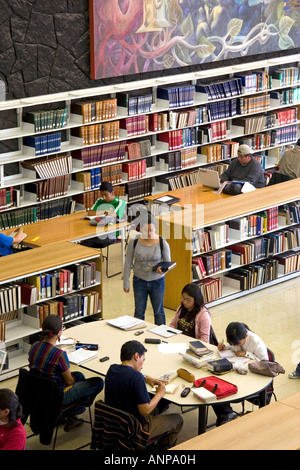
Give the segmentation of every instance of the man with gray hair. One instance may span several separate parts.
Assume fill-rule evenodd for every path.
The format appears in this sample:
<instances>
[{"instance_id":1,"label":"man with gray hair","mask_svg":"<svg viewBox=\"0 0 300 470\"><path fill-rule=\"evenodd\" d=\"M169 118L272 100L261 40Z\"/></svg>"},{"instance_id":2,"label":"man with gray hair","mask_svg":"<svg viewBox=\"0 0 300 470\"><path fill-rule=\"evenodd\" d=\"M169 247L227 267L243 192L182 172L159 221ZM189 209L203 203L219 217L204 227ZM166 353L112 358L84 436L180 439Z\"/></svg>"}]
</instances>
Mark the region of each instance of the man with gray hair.
<instances>
[{"instance_id":1,"label":"man with gray hair","mask_svg":"<svg viewBox=\"0 0 300 470\"><path fill-rule=\"evenodd\" d=\"M228 181L232 181L232 183L225 186L222 192L229 194L240 194L243 186L241 183L249 182L256 188L260 188L265 187L265 180L263 168L259 161L252 156L251 148L248 145L244 144L239 146L238 151L238 157L232 161L227 170L223 172L220 178L221 182Z\"/></svg>"}]
</instances>

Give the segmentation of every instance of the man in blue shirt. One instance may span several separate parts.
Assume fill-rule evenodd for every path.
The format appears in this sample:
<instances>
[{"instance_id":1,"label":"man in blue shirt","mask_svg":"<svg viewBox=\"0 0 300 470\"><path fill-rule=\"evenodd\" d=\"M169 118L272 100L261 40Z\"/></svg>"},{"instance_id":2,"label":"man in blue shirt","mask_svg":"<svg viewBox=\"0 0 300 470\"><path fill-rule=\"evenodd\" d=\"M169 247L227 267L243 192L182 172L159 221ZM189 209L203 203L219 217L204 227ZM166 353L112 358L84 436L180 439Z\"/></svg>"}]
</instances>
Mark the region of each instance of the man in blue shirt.
<instances>
[{"instance_id":1,"label":"man in blue shirt","mask_svg":"<svg viewBox=\"0 0 300 470\"><path fill-rule=\"evenodd\" d=\"M21 242L23 236L23 232L21 228L14 237L5 235L5 234L0 233L0 254L1 256L5 256L11 254L13 254L13 250L12 246Z\"/></svg>"},{"instance_id":2,"label":"man in blue shirt","mask_svg":"<svg viewBox=\"0 0 300 470\"><path fill-rule=\"evenodd\" d=\"M134 340L124 343L121 349L121 364L114 364L110 366L105 379L105 403L110 406L123 410L132 414L139 420L142 425L144 430L150 433L149 440L169 430L169 444L173 446L183 425L182 417L178 414L173 413L160 415L153 413L165 393L165 385L159 381L148 376L144 376L141 372L145 358L145 352L147 351L140 342ZM146 387L146 383L152 386L157 385L156 393L151 400Z\"/></svg>"}]
</instances>

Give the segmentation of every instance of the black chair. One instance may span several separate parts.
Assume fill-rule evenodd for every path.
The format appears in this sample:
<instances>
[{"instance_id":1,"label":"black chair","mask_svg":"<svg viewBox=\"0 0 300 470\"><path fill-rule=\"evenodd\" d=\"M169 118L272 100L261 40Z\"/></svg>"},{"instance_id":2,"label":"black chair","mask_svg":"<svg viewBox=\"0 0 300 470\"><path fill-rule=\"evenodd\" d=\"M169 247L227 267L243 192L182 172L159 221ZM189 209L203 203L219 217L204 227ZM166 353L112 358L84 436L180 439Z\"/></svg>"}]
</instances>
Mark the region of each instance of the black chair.
<instances>
[{"instance_id":1,"label":"black chair","mask_svg":"<svg viewBox=\"0 0 300 470\"><path fill-rule=\"evenodd\" d=\"M143 450L150 450L154 447L159 447L159 442L163 440L165 442L168 438L168 432L149 440L149 433L143 430L141 423L131 414L105 404L102 400L98 400L95 404L95 412L94 425L92 431L92 436L91 449L95 450L112 451Z\"/></svg>"},{"instance_id":2,"label":"black chair","mask_svg":"<svg viewBox=\"0 0 300 470\"><path fill-rule=\"evenodd\" d=\"M74 408L83 407L88 407L89 411L90 421L84 421L90 423L92 429L91 406L93 402L93 398L75 401L68 405L63 405L63 396L56 382L44 375L37 372L21 368L19 371L19 377L16 389L16 393L22 406L23 416L22 421L23 425L27 422L28 418L30 427L33 433L30 437L34 435L39 435L40 444L49 445L52 440L55 427L56 429L53 444L53 451L55 448L59 423L63 421L65 417L69 415Z\"/></svg>"},{"instance_id":3,"label":"black chair","mask_svg":"<svg viewBox=\"0 0 300 470\"><path fill-rule=\"evenodd\" d=\"M292 178L286 175L279 172L280 171L274 171L272 175L268 184L266 185L268 186L291 180Z\"/></svg>"}]
</instances>

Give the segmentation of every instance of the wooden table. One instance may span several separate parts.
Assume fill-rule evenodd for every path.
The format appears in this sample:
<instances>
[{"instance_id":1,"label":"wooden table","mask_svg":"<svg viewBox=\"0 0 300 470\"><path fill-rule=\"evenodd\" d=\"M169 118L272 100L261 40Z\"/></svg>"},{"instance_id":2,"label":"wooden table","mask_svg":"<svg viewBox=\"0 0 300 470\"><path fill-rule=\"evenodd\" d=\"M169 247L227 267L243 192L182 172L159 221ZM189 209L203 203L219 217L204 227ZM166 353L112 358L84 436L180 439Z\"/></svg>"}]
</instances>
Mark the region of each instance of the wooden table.
<instances>
[{"instance_id":1,"label":"wooden table","mask_svg":"<svg viewBox=\"0 0 300 470\"><path fill-rule=\"evenodd\" d=\"M81 211L71 214L49 219L31 224L25 225L23 228L27 236L23 242L23 244L33 248L50 245L56 243L65 241L76 242L92 238L107 233L113 233L117 231L121 233L122 267L124 263L125 251L125 241L126 237L125 233L126 229L129 224L127 222L123 222L109 226L102 227L89 225L89 220L85 219L86 211ZM12 231L12 229L8 229L2 232L8 236Z\"/></svg>"},{"instance_id":2,"label":"wooden table","mask_svg":"<svg viewBox=\"0 0 300 470\"><path fill-rule=\"evenodd\" d=\"M195 437L172 448L171 451L204 450L295 450L300 448L300 411L299 407L295 408L281 402L274 402L260 409L212 430L200 436Z\"/></svg>"},{"instance_id":3,"label":"wooden table","mask_svg":"<svg viewBox=\"0 0 300 470\"><path fill-rule=\"evenodd\" d=\"M152 203L158 198L166 195L176 197L181 200L171 205L175 208L182 209L186 206L198 204L205 204L233 197L224 193L217 194L215 190L202 185L203 184L197 184L195 185L186 187L170 191L165 192L155 195L148 196L144 198L147 202Z\"/></svg>"},{"instance_id":4,"label":"wooden table","mask_svg":"<svg viewBox=\"0 0 300 470\"><path fill-rule=\"evenodd\" d=\"M166 339L148 331L156 325L146 322L146 329L143 334L139 336L135 336L133 331L126 331L110 326L104 320L100 321L88 323L67 329L64 334L85 343L95 343L99 344L98 357L80 366L91 371L105 376L110 365L114 363L120 363L120 350L123 343L130 340L137 340L144 344L145 338L153 338L166 340L169 344L176 343L185 343L187 346L191 338L182 334L176 335ZM147 350L146 357L143 367L143 373L154 378L159 376L168 371L183 368L188 370L194 375L196 379L207 376L212 374L201 369L198 369L184 362L178 353L164 354L159 352L157 344L147 344L145 346ZM261 376L250 372L246 375L241 375L234 371L230 371L224 378L226 380L237 385L238 389L238 393L229 397L218 400L217 403L225 403L231 401L242 399L252 394L261 393L262 404L265 404L265 390L271 381L270 377ZM175 394L167 394L163 397L179 406L197 406L199 411L198 416L198 434L203 433L206 429L206 422L208 407L209 406L202 402L191 392L184 398L180 396L183 386L193 386L181 378L176 378L172 383L178 383L178 388ZM109 360L105 362L99 362L99 359L104 356L109 356ZM209 348L216 351L216 347L208 345Z\"/></svg>"}]
</instances>

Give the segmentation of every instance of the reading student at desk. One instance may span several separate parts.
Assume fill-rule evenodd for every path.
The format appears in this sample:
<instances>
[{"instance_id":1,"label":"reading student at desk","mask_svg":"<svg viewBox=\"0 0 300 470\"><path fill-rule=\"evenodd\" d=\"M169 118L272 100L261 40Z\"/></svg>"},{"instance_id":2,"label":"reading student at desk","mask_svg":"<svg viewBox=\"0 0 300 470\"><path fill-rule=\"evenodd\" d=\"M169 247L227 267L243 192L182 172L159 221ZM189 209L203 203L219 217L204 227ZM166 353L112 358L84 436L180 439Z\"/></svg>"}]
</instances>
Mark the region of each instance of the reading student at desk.
<instances>
[{"instance_id":1,"label":"reading student at desk","mask_svg":"<svg viewBox=\"0 0 300 470\"><path fill-rule=\"evenodd\" d=\"M0 233L0 255L3 256L13 254L13 245L17 244L21 242L23 238L23 230L19 229L15 235L16 236L10 236L3 234Z\"/></svg>"},{"instance_id":2,"label":"reading student at desk","mask_svg":"<svg viewBox=\"0 0 300 470\"><path fill-rule=\"evenodd\" d=\"M150 433L149 440L169 430L169 443L171 446L175 445L177 437L183 425L183 420L180 414L174 413L160 415L153 413L165 393L165 385L157 380L148 376L144 376L141 372L145 358L146 348L138 341L132 340L123 344L121 348L121 364L114 364L110 366L105 379L105 403L108 405L130 413L134 415L142 425L145 431ZM146 387L146 382L152 386L157 385L156 393L151 400Z\"/></svg>"},{"instance_id":3,"label":"reading student at desk","mask_svg":"<svg viewBox=\"0 0 300 470\"><path fill-rule=\"evenodd\" d=\"M117 223L123 218L126 206L125 201L115 196L112 184L105 180L100 186L100 191L101 197L97 200L89 214L91 216L96 216L90 222L90 224L95 225L101 224L101 226ZM95 237L89 240L85 240L82 244L89 247L102 248L107 246L116 242L117 233L111 233L107 234L103 234L101 237Z\"/></svg>"},{"instance_id":4,"label":"reading student at desk","mask_svg":"<svg viewBox=\"0 0 300 470\"><path fill-rule=\"evenodd\" d=\"M227 194L240 194L243 186L239 182L243 183L247 182L251 184L256 188L260 188L265 187L265 179L263 169L261 163L252 156L251 148L247 145L244 144L239 146L238 151L238 157L232 161L227 170L223 172L220 178L221 182L232 181L232 184L229 183L224 187L223 192Z\"/></svg>"},{"instance_id":5,"label":"reading student at desk","mask_svg":"<svg viewBox=\"0 0 300 470\"><path fill-rule=\"evenodd\" d=\"M182 289L181 296L181 303L176 312L175 315L170 324L171 327L181 330L183 333L196 339L208 343L212 342L216 345L216 341L211 341L211 335L213 335L213 331L211 325L211 317L209 312L204 305L204 300L199 286L193 283L189 283Z\"/></svg>"},{"instance_id":6,"label":"reading student at desk","mask_svg":"<svg viewBox=\"0 0 300 470\"><path fill-rule=\"evenodd\" d=\"M237 322L231 322L226 329L226 336L228 345L225 345L223 341L218 345L219 351L229 349L238 357L247 357L259 361L264 360L268 360L268 354L267 347L259 336L251 331L248 326L243 323ZM217 427L237 417L234 413L229 403L227 404L212 405L213 408L217 416Z\"/></svg>"}]
</instances>

